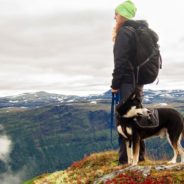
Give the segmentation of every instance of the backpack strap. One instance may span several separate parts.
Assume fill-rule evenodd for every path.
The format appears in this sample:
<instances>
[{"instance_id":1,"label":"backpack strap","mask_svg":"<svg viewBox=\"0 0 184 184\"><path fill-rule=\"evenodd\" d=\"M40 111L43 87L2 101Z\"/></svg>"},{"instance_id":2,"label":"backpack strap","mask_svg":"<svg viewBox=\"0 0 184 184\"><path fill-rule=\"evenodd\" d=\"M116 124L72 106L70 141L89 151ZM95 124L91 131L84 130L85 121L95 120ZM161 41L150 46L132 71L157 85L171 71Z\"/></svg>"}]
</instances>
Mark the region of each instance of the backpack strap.
<instances>
[{"instance_id":1,"label":"backpack strap","mask_svg":"<svg viewBox=\"0 0 184 184\"><path fill-rule=\"evenodd\" d=\"M138 65L135 67L132 62L129 62L129 65L132 72L133 80L133 85L135 89L136 87L136 86L138 83L138 78L139 80L138 74L139 76L139 70L141 66L142 66L150 60L148 59L152 56L150 55L151 56L144 61L146 62L144 62L140 65ZM135 34L136 37L136 29L134 27L130 26L126 26L127 33L130 35L130 32Z\"/></svg>"},{"instance_id":2,"label":"backpack strap","mask_svg":"<svg viewBox=\"0 0 184 184\"><path fill-rule=\"evenodd\" d=\"M136 87L137 82L136 81L135 68L131 62L129 62L129 66L131 70L133 79L133 84L134 90ZM126 30L126 32L129 36L133 36L132 35L133 32L135 35L136 31L135 28L131 26L125 26Z\"/></svg>"},{"instance_id":3,"label":"backpack strap","mask_svg":"<svg viewBox=\"0 0 184 184\"><path fill-rule=\"evenodd\" d=\"M155 53L155 49L154 49L148 58L142 63L137 66L140 68L146 64L154 55Z\"/></svg>"},{"instance_id":4,"label":"backpack strap","mask_svg":"<svg viewBox=\"0 0 184 184\"><path fill-rule=\"evenodd\" d=\"M135 33L136 31L134 27L130 26L125 26L125 31L126 29L127 34L131 36L130 33L131 31L131 33Z\"/></svg>"}]
</instances>

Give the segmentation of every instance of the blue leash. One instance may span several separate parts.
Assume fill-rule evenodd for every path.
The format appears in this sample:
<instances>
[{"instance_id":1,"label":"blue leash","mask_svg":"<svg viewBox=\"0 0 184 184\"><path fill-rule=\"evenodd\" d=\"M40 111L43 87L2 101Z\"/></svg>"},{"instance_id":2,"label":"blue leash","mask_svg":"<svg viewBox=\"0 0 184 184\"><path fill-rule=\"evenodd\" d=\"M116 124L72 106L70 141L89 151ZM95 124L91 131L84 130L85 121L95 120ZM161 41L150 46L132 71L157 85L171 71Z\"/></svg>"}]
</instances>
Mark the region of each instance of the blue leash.
<instances>
[{"instance_id":1,"label":"blue leash","mask_svg":"<svg viewBox=\"0 0 184 184\"><path fill-rule=\"evenodd\" d=\"M111 143L113 146L112 133L114 122L114 112L115 104L118 104L120 99L120 97L119 93L112 93L111 109L111 123L110 128L111 132L110 130L111 138Z\"/></svg>"}]
</instances>

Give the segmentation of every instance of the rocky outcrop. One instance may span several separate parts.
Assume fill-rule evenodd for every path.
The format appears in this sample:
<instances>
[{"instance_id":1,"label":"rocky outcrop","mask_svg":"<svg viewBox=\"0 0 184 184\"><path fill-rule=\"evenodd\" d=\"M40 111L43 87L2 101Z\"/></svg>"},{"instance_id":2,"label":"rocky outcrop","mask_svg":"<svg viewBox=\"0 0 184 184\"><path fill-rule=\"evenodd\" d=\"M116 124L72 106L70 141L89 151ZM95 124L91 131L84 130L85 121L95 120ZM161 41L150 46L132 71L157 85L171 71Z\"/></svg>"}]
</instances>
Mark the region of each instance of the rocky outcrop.
<instances>
[{"instance_id":1,"label":"rocky outcrop","mask_svg":"<svg viewBox=\"0 0 184 184\"><path fill-rule=\"evenodd\" d=\"M102 176L104 177L99 178L92 183L95 184L99 184L106 183L107 181L112 179L116 177L117 175L131 171L135 171L141 173L142 173L143 178L144 177L146 177L150 175L152 171L157 171L157 172L165 170L167 170L172 171L170 170L177 171L181 171L183 170L184 172L184 163L176 163L178 164L166 165L158 165L150 166L152 165L148 166L138 166L140 165L134 166L129 166L123 169L116 171L113 172L109 174Z\"/></svg>"}]
</instances>

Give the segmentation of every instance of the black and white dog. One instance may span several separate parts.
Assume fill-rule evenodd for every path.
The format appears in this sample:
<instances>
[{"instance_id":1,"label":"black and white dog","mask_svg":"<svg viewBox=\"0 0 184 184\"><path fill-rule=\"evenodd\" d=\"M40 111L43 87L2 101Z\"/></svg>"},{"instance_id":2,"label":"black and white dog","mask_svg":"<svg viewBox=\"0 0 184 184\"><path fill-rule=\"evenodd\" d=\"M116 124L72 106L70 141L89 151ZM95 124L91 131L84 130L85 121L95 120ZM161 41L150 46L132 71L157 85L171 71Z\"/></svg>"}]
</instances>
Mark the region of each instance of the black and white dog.
<instances>
[{"instance_id":1,"label":"black and white dog","mask_svg":"<svg viewBox=\"0 0 184 184\"><path fill-rule=\"evenodd\" d=\"M117 119L117 130L123 137L127 138L126 143L128 160L128 164L137 165L138 163L140 144L140 140L148 138L154 136L166 136L168 141L173 149L174 155L172 159L167 163L176 163L177 157L179 154L181 157L181 162L184 162L184 151L180 143L182 138L184 138L184 123L183 118L181 114L175 110L171 108L157 108L158 118L158 126L154 127L143 128L137 125L137 123L133 120L142 116L150 116L150 110L142 106L140 102L136 97L136 93L132 93L125 102L121 102L117 105L116 110L118 118Z\"/></svg>"}]
</instances>

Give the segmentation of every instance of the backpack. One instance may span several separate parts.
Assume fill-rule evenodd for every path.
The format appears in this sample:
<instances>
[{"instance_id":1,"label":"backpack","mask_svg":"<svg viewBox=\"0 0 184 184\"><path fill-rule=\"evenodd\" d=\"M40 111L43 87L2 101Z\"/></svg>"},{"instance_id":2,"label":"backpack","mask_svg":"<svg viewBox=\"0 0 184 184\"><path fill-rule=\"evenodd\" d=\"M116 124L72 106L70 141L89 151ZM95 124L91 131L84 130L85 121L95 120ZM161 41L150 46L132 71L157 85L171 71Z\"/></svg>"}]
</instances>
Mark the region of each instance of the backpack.
<instances>
[{"instance_id":1,"label":"backpack","mask_svg":"<svg viewBox=\"0 0 184 184\"><path fill-rule=\"evenodd\" d=\"M132 72L134 80L134 84L141 84L139 85L149 84L155 81L158 75L160 67L161 69L162 67L162 61L159 49L158 40L158 36L154 31L149 28L147 24L139 24L141 25L135 27L131 26L126 26L128 30L135 33L136 51L134 63L129 63L132 70Z\"/></svg>"}]
</instances>

